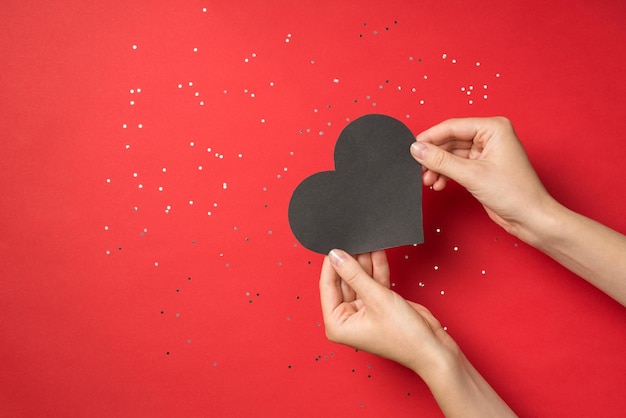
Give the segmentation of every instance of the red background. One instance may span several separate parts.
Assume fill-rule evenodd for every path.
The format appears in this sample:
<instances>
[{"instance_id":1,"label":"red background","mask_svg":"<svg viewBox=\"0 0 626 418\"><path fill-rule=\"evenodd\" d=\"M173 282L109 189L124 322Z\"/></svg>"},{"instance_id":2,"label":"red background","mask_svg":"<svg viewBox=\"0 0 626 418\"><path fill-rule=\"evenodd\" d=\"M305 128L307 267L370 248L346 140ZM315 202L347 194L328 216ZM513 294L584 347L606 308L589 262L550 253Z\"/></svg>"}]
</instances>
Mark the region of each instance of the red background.
<instances>
[{"instance_id":1,"label":"red background","mask_svg":"<svg viewBox=\"0 0 626 418\"><path fill-rule=\"evenodd\" d=\"M310 173L331 169L335 139L348 121L367 113L384 113L403 120L415 134L448 117L505 115L512 119L535 167L551 193L570 208L626 232L626 184L623 180L626 92L625 11L624 2L383 1L336 2L328 1L44 2L11 0L3 3L0 38L2 150L0 154L1 347L0 399L2 416L440 416L440 411L422 381L396 364L325 340L318 299L318 278L322 257L296 244L285 215L291 192ZM424 191L425 244L389 250L394 290L431 308L480 371L515 410L523 416L620 416L626 408L625 310L614 301L494 225L467 192L453 184L443 192Z\"/></svg>"}]
</instances>

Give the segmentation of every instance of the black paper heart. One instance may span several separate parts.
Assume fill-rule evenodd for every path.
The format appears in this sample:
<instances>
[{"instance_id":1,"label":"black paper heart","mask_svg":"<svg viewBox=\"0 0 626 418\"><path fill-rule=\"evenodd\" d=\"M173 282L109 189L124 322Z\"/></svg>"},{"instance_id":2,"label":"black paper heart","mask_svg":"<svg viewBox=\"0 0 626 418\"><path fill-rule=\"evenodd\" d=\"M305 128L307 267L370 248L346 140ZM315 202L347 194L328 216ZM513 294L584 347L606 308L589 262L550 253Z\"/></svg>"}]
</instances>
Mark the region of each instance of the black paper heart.
<instances>
[{"instance_id":1,"label":"black paper heart","mask_svg":"<svg viewBox=\"0 0 626 418\"><path fill-rule=\"evenodd\" d=\"M415 139L412 133L402 122L385 115L372 114L358 118L346 126L339 136L334 151L335 171L319 172L303 180L294 191L289 206L288 215L292 232L303 246L313 251L324 254L337 247L353 254L357 254L404 245L423 243L421 165L414 160L409 150Z\"/></svg>"}]
</instances>

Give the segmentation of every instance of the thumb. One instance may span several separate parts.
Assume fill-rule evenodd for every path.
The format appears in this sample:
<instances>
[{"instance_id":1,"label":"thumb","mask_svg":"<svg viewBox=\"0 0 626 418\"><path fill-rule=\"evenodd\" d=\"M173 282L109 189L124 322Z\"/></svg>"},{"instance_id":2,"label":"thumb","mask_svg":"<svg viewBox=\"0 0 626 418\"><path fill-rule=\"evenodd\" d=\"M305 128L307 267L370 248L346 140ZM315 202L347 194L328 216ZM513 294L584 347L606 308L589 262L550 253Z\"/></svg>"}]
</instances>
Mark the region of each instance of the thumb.
<instances>
[{"instance_id":1,"label":"thumb","mask_svg":"<svg viewBox=\"0 0 626 418\"><path fill-rule=\"evenodd\" d=\"M467 179L468 165L469 161L445 151L434 145L429 143L415 141L411 146L411 154L418 162L428 169L452 179L464 186L469 187L466 183Z\"/></svg>"},{"instance_id":2,"label":"thumb","mask_svg":"<svg viewBox=\"0 0 626 418\"><path fill-rule=\"evenodd\" d=\"M382 289L386 290L386 288L376 281L366 273L357 260L342 250L334 249L329 252L329 258L333 267L337 273L358 295L366 304L375 302Z\"/></svg>"}]
</instances>

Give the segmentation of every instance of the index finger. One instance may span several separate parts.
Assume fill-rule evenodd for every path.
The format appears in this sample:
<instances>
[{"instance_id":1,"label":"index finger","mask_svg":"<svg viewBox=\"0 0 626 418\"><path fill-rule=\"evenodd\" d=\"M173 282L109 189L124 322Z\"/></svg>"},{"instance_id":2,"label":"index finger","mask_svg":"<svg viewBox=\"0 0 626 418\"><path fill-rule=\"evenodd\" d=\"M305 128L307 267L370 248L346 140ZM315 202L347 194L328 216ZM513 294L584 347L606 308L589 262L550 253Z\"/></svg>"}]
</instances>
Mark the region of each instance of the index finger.
<instances>
[{"instance_id":1,"label":"index finger","mask_svg":"<svg viewBox=\"0 0 626 418\"><path fill-rule=\"evenodd\" d=\"M476 139L480 138L481 131L485 131L485 125L489 123L487 118L453 118L442 122L422 132L416 137L416 141L421 142L427 142L439 146L448 151L456 149L469 149Z\"/></svg>"}]
</instances>

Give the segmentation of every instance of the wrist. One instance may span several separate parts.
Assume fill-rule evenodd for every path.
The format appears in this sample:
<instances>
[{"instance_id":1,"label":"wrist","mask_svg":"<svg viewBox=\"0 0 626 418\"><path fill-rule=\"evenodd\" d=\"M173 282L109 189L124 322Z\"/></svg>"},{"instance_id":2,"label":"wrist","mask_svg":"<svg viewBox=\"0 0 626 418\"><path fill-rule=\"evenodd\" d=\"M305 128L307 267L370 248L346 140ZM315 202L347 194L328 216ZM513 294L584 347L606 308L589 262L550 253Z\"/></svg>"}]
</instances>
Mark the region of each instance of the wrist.
<instances>
[{"instance_id":1,"label":"wrist","mask_svg":"<svg viewBox=\"0 0 626 418\"><path fill-rule=\"evenodd\" d=\"M409 366L412 371L419 375L432 390L438 387L445 387L452 377L458 375L465 367L466 359L458 346L445 330L439 329L440 334L436 341L435 347L430 350L422 351L416 360L416 364ZM428 359L424 359L426 352Z\"/></svg>"},{"instance_id":2,"label":"wrist","mask_svg":"<svg viewBox=\"0 0 626 418\"><path fill-rule=\"evenodd\" d=\"M427 376L426 382L439 406L446 417L515 417L515 414L473 366L460 350L456 354L450 355L440 366L439 373Z\"/></svg>"},{"instance_id":3,"label":"wrist","mask_svg":"<svg viewBox=\"0 0 626 418\"><path fill-rule=\"evenodd\" d=\"M444 394L455 382L457 383L468 379L467 367L467 360L460 350L456 352L445 352L440 355L437 360L430 363L431 367L427 370L421 370L417 373L424 381L430 389L434 396L438 398L440 394Z\"/></svg>"},{"instance_id":4,"label":"wrist","mask_svg":"<svg viewBox=\"0 0 626 418\"><path fill-rule=\"evenodd\" d=\"M548 195L539 202L527 216L523 224L519 225L518 229L514 235L524 242L536 248L540 249L549 244L556 232L560 231L563 222L567 214L568 210L551 196Z\"/></svg>"}]
</instances>

